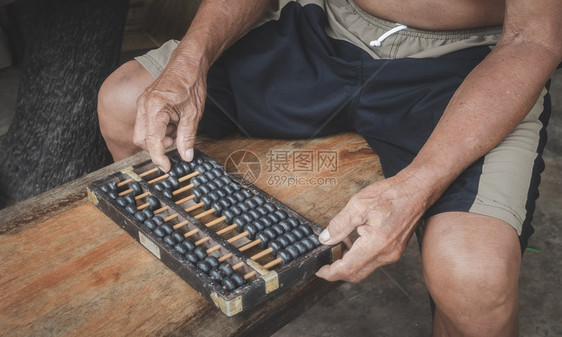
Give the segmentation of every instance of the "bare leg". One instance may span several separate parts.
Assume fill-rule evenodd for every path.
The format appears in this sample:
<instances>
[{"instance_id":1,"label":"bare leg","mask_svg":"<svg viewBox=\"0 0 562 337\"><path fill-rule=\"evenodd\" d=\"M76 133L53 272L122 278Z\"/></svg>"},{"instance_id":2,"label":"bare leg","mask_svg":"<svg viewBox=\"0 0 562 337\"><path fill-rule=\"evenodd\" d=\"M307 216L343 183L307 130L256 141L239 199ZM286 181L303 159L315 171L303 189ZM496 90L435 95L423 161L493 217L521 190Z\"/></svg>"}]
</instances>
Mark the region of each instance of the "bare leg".
<instances>
[{"instance_id":1,"label":"bare leg","mask_svg":"<svg viewBox=\"0 0 562 337\"><path fill-rule=\"evenodd\" d=\"M508 224L500 220L481 215L458 212L437 214L428 220L422 247L422 255L424 276L428 289L436 303L436 311L434 319L433 336L518 336L518 278L521 260L520 247L516 231Z\"/></svg>"},{"instance_id":2,"label":"bare leg","mask_svg":"<svg viewBox=\"0 0 562 337\"><path fill-rule=\"evenodd\" d=\"M106 79L99 92L98 99L98 113L101 132L114 160L117 161L130 156L141 150L140 148L133 144L133 133L137 109L137 99L154 80L150 74L135 60L126 63L119 68Z\"/></svg>"}]
</instances>

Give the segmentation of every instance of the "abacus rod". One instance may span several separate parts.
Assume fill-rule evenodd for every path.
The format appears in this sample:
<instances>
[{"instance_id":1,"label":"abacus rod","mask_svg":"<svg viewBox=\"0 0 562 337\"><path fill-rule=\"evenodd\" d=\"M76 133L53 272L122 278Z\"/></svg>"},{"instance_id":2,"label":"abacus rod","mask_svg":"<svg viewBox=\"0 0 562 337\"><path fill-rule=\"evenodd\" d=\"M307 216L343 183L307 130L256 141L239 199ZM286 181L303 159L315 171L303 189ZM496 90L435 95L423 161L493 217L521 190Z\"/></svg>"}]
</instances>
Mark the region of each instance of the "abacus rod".
<instances>
[{"instance_id":1,"label":"abacus rod","mask_svg":"<svg viewBox=\"0 0 562 337\"><path fill-rule=\"evenodd\" d=\"M164 222L166 222L175 218L178 217L178 213L173 213L175 214L169 215L169 216L164 218L164 220L163 218Z\"/></svg>"},{"instance_id":2,"label":"abacus rod","mask_svg":"<svg viewBox=\"0 0 562 337\"><path fill-rule=\"evenodd\" d=\"M140 199L149 195L150 195L150 192L146 191L148 192L145 192L135 197L136 200Z\"/></svg>"},{"instance_id":3,"label":"abacus rod","mask_svg":"<svg viewBox=\"0 0 562 337\"><path fill-rule=\"evenodd\" d=\"M200 173L197 171L195 171L191 173L178 179L179 182L182 182L198 175Z\"/></svg>"},{"instance_id":4,"label":"abacus rod","mask_svg":"<svg viewBox=\"0 0 562 337\"><path fill-rule=\"evenodd\" d=\"M194 185L192 184L188 184L190 185L187 185L172 192L173 195L175 195L187 190L194 187Z\"/></svg>"},{"instance_id":5,"label":"abacus rod","mask_svg":"<svg viewBox=\"0 0 562 337\"><path fill-rule=\"evenodd\" d=\"M195 243L196 246L198 246L210 240L210 237L206 237L201 239L196 242Z\"/></svg>"},{"instance_id":6,"label":"abacus rod","mask_svg":"<svg viewBox=\"0 0 562 337\"><path fill-rule=\"evenodd\" d=\"M171 227L175 230L187 224L188 224L188 220L185 220L181 222Z\"/></svg>"},{"instance_id":7,"label":"abacus rod","mask_svg":"<svg viewBox=\"0 0 562 337\"><path fill-rule=\"evenodd\" d=\"M249 243L244 246L240 247L239 250L240 251L242 252L255 246L262 242L261 239L257 239Z\"/></svg>"},{"instance_id":8,"label":"abacus rod","mask_svg":"<svg viewBox=\"0 0 562 337\"><path fill-rule=\"evenodd\" d=\"M157 171L158 171L158 168L154 168L140 174L139 173L139 177L143 178L144 177L148 175ZM129 183L132 182L132 178L129 178L117 184L118 187L120 187Z\"/></svg>"},{"instance_id":9,"label":"abacus rod","mask_svg":"<svg viewBox=\"0 0 562 337\"><path fill-rule=\"evenodd\" d=\"M245 231L227 240L230 243L232 243L245 237L249 235L249 232Z\"/></svg>"},{"instance_id":10,"label":"abacus rod","mask_svg":"<svg viewBox=\"0 0 562 337\"><path fill-rule=\"evenodd\" d=\"M234 255L231 253L229 253L225 255L218 259L219 262L222 262L228 259Z\"/></svg>"},{"instance_id":11,"label":"abacus rod","mask_svg":"<svg viewBox=\"0 0 562 337\"><path fill-rule=\"evenodd\" d=\"M176 204L178 204L178 205L183 203L184 202L188 201L194 198L196 196L192 194L193 195L190 195L184 198L177 201L176 200Z\"/></svg>"},{"instance_id":12,"label":"abacus rod","mask_svg":"<svg viewBox=\"0 0 562 337\"><path fill-rule=\"evenodd\" d=\"M199 219L205 216L213 213L214 212L215 212L214 208L212 208L208 210L198 214L194 216L194 218Z\"/></svg>"},{"instance_id":13,"label":"abacus rod","mask_svg":"<svg viewBox=\"0 0 562 337\"><path fill-rule=\"evenodd\" d=\"M186 212L190 212L199 208L205 205L204 204L203 202L199 202L199 203L185 209Z\"/></svg>"},{"instance_id":14,"label":"abacus rod","mask_svg":"<svg viewBox=\"0 0 562 337\"><path fill-rule=\"evenodd\" d=\"M283 259L282 258L278 258L270 262L263 266L263 268L268 269L274 266L275 266L283 261Z\"/></svg>"},{"instance_id":15,"label":"abacus rod","mask_svg":"<svg viewBox=\"0 0 562 337\"><path fill-rule=\"evenodd\" d=\"M251 257L252 260L256 260L274 251L273 250L272 248L268 248L258 253Z\"/></svg>"},{"instance_id":16,"label":"abacus rod","mask_svg":"<svg viewBox=\"0 0 562 337\"><path fill-rule=\"evenodd\" d=\"M231 225L220 230L216 232L219 235L221 235L230 231L236 228L237 226L238 225L235 224Z\"/></svg>"},{"instance_id":17,"label":"abacus rod","mask_svg":"<svg viewBox=\"0 0 562 337\"><path fill-rule=\"evenodd\" d=\"M211 221L205 225L208 227L210 227L216 224L221 222L222 221L226 220L226 216L221 216L221 217Z\"/></svg>"}]
</instances>

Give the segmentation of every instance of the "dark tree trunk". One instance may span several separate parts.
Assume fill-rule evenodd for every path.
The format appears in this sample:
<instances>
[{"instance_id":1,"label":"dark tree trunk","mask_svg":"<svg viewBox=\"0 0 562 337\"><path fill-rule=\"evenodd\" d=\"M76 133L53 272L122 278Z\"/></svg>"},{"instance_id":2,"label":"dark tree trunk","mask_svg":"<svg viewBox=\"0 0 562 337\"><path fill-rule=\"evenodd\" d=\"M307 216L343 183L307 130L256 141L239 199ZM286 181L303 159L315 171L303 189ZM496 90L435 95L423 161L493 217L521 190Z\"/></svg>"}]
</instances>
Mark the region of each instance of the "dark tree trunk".
<instances>
[{"instance_id":1,"label":"dark tree trunk","mask_svg":"<svg viewBox=\"0 0 562 337\"><path fill-rule=\"evenodd\" d=\"M0 207L9 200L23 200L99 168L108 163L110 157L99 130L96 110L98 90L104 80L118 64L123 31L129 0L25 0L16 2L11 8L25 44L16 114L8 132L0 140Z\"/></svg>"}]
</instances>

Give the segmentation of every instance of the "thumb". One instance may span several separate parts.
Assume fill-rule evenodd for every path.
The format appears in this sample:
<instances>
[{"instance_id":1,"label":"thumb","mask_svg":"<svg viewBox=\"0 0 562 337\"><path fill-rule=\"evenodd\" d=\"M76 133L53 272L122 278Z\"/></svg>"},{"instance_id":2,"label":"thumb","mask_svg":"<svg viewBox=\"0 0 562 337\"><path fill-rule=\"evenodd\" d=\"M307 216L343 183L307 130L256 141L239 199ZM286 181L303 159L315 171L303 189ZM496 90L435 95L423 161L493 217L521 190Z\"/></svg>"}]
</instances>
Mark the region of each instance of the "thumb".
<instances>
[{"instance_id":1,"label":"thumb","mask_svg":"<svg viewBox=\"0 0 562 337\"><path fill-rule=\"evenodd\" d=\"M319 236L319 240L322 244L329 245L333 245L343 241L348 238L348 236L355 228L364 224L362 217L358 216L359 213L355 206L351 208L349 204L331 220L328 226Z\"/></svg>"}]
</instances>

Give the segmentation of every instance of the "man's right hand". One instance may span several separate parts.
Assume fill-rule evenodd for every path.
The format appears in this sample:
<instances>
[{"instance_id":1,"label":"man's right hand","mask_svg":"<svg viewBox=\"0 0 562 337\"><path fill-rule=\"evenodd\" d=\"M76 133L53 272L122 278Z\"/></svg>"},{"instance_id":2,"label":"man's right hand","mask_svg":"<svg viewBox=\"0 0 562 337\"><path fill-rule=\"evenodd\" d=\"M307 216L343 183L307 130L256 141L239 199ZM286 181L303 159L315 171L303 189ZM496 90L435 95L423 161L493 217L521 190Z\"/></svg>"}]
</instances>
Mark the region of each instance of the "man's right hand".
<instances>
[{"instance_id":1,"label":"man's right hand","mask_svg":"<svg viewBox=\"0 0 562 337\"><path fill-rule=\"evenodd\" d=\"M196 136L197 126L203 112L206 96L206 79L207 67L201 65L197 60L175 53L167 66L160 76L139 97L137 101L137 112L133 140L135 144L149 152L153 162L163 170L167 172L171 167L169 159L165 155L165 149L176 142L177 149L183 160L189 161L193 160L193 149Z\"/></svg>"}]
</instances>

